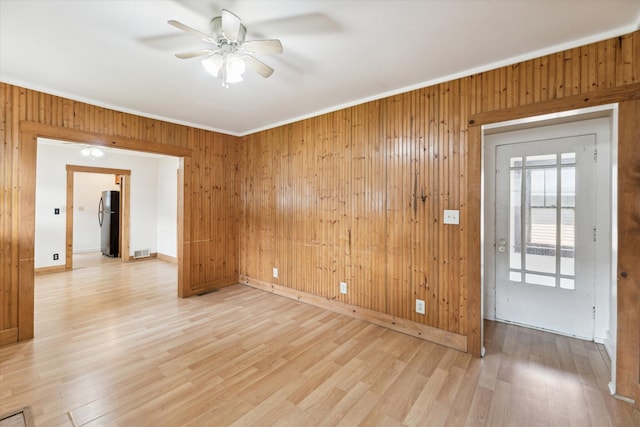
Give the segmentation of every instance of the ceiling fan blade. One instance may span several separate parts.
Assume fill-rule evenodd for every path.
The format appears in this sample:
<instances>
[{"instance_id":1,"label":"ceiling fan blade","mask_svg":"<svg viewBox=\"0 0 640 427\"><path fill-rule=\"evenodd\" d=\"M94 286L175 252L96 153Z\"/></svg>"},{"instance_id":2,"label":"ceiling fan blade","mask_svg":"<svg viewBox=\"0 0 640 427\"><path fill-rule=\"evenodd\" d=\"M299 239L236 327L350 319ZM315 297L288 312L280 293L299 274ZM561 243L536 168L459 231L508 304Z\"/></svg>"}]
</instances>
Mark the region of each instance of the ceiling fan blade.
<instances>
[{"instance_id":1,"label":"ceiling fan blade","mask_svg":"<svg viewBox=\"0 0 640 427\"><path fill-rule=\"evenodd\" d=\"M246 65L254 71L262 76L266 78L272 75L275 70L269 66L261 61L249 55L242 56L242 58Z\"/></svg>"},{"instance_id":2,"label":"ceiling fan blade","mask_svg":"<svg viewBox=\"0 0 640 427\"><path fill-rule=\"evenodd\" d=\"M248 51L252 53L265 54L279 54L283 52L283 47L280 41L276 39L270 40L260 40L248 41L244 43L244 48Z\"/></svg>"},{"instance_id":3,"label":"ceiling fan blade","mask_svg":"<svg viewBox=\"0 0 640 427\"><path fill-rule=\"evenodd\" d=\"M175 56L181 59L188 59L200 56L209 55L213 54L215 51L208 49L202 49L198 50L175 54Z\"/></svg>"},{"instance_id":4,"label":"ceiling fan blade","mask_svg":"<svg viewBox=\"0 0 640 427\"><path fill-rule=\"evenodd\" d=\"M224 9L222 11L222 27L224 35L229 41L237 41L240 31L241 25L241 21L239 17L232 13Z\"/></svg>"},{"instance_id":5,"label":"ceiling fan blade","mask_svg":"<svg viewBox=\"0 0 640 427\"><path fill-rule=\"evenodd\" d=\"M177 28L186 32L188 32L198 36L199 37L204 41L209 42L215 42L211 37L211 36L190 27L177 21L173 20L169 20L168 23L169 24Z\"/></svg>"}]
</instances>

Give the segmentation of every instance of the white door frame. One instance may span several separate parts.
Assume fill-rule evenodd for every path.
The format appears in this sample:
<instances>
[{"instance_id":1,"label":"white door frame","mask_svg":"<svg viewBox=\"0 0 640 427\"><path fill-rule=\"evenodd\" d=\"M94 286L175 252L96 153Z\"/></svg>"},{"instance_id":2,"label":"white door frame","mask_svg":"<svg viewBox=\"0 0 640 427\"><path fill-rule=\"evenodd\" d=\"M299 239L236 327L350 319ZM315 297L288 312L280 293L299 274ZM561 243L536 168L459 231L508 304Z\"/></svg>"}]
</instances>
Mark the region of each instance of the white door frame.
<instances>
[{"instance_id":1,"label":"white door frame","mask_svg":"<svg viewBox=\"0 0 640 427\"><path fill-rule=\"evenodd\" d=\"M606 218L598 218L598 246L595 256L609 261L607 265L601 266L598 273L607 284L609 289L596 295L600 302L600 319L609 325L604 337L598 337L596 341L604 344L611 359L611 371L610 393L615 394L617 310L617 282L616 277L617 255L617 154L618 104L610 104L595 107L538 116L486 125L482 126L481 236L482 247L481 264L482 283L481 302L483 309L483 318L493 320L495 316L495 292L494 262L495 252L494 246L495 224L493 220L495 213L495 190L486 188L489 178L485 173L494 173L495 169L495 159L489 150L495 151L495 146L488 146L484 136L494 133L545 127L558 124L571 123L591 119L608 118L610 130L610 145L598 149L598 168L604 168L610 179L597 181L599 194L609 191L611 209ZM604 299L605 306L601 306ZM598 320L598 307L596 316Z\"/></svg>"}]
</instances>

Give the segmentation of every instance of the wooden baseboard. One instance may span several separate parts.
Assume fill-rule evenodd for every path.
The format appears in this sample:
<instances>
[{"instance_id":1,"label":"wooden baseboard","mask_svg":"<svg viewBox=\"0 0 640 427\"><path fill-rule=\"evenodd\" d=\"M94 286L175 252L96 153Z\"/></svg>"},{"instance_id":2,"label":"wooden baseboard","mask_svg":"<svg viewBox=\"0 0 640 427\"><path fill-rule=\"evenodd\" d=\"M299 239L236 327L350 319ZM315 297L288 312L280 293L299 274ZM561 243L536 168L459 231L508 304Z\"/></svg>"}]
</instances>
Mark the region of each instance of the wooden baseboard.
<instances>
[{"instance_id":1,"label":"wooden baseboard","mask_svg":"<svg viewBox=\"0 0 640 427\"><path fill-rule=\"evenodd\" d=\"M136 262L159 258L157 253L150 253L148 257L136 258L132 257L134 256L129 255L127 262Z\"/></svg>"},{"instance_id":2,"label":"wooden baseboard","mask_svg":"<svg viewBox=\"0 0 640 427\"><path fill-rule=\"evenodd\" d=\"M176 264L178 263L177 257L169 256L171 255L166 255L161 253L157 253L157 258L164 261Z\"/></svg>"},{"instance_id":3,"label":"wooden baseboard","mask_svg":"<svg viewBox=\"0 0 640 427\"><path fill-rule=\"evenodd\" d=\"M18 342L18 329L17 327L15 328L5 329L1 331L0 332L0 347Z\"/></svg>"},{"instance_id":4,"label":"wooden baseboard","mask_svg":"<svg viewBox=\"0 0 640 427\"><path fill-rule=\"evenodd\" d=\"M422 339L461 351L467 352L467 337L465 336L443 330L408 320L399 318L383 313L351 305L293 289L244 276L240 276L240 283L245 284L254 288L266 291L335 312L343 314Z\"/></svg>"},{"instance_id":5,"label":"wooden baseboard","mask_svg":"<svg viewBox=\"0 0 640 427\"><path fill-rule=\"evenodd\" d=\"M227 277L214 281L195 285L195 287L189 290L189 294L185 297L206 293L210 291L237 284L239 283L239 276L236 275Z\"/></svg>"},{"instance_id":6,"label":"wooden baseboard","mask_svg":"<svg viewBox=\"0 0 640 427\"><path fill-rule=\"evenodd\" d=\"M34 271L34 275L38 276L39 275L49 274L62 272L66 271L66 266L64 265L59 265L55 266L45 267L35 268Z\"/></svg>"}]
</instances>

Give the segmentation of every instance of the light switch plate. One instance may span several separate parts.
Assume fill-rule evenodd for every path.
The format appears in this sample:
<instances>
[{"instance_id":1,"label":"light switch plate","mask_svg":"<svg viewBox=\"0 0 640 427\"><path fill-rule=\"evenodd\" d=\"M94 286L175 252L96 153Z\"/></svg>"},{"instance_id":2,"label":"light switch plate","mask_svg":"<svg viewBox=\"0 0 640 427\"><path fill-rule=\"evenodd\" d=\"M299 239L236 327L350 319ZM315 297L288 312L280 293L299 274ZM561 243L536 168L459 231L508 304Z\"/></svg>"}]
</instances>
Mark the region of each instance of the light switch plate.
<instances>
[{"instance_id":1,"label":"light switch plate","mask_svg":"<svg viewBox=\"0 0 640 427\"><path fill-rule=\"evenodd\" d=\"M340 282L340 293L343 294L347 294L347 283L345 282Z\"/></svg>"},{"instance_id":2,"label":"light switch plate","mask_svg":"<svg viewBox=\"0 0 640 427\"><path fill-rule=\"evenodd\" d=\"M444 224L459 224L459 210L444 210Z\"/></svg>"}]
</instances>

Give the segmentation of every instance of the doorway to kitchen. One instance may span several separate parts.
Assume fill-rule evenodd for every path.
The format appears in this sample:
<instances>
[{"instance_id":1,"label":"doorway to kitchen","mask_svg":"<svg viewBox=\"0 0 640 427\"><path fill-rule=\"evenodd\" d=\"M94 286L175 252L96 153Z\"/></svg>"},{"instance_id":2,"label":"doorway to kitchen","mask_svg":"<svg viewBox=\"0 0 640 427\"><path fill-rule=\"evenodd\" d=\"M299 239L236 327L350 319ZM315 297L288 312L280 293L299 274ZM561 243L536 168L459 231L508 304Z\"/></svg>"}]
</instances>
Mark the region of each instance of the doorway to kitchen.
<instances>
[{"instance_id":1,"label":"doorway to kitchen","mask_svg":"<svg viewBox=\"0 0 640 427\"><path fill-rule=\"evenodd\" d=\"M80 213L77 211L85 206L74 206L74 191L76 174L84 174L88 173L109 175L113 177L114 184L119 190L119 216L118 220L119 224L118 242L112 242L111 245L117 245L119 257L121 262L126 262L129 260L130 224L130 203L131 171L124 169L118 169L73 165L67 165L67 192L66 197L67 201L66 224L66 259L65 270L72 270L74 267L74 213ZM76 259L83 265L92 262L102 262L103 260L99 258L95 260L86 255Z\"/></svg>"}]
</instances>

